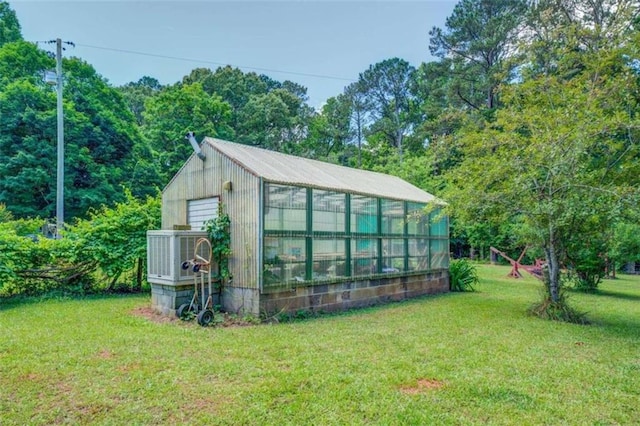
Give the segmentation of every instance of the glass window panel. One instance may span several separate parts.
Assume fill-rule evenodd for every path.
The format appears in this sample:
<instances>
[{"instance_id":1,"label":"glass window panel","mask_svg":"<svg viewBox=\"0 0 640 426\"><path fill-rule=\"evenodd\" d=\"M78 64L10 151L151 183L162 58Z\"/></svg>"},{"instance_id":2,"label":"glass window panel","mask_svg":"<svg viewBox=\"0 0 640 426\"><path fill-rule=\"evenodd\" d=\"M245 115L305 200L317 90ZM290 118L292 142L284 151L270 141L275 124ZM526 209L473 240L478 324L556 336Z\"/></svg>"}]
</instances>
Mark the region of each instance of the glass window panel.
<instances>
[{"instance_id":1,"label":"glass window panel","mask_svg":"<svg viewBox=\"0 0 640 426\"><path fill-rule=\"evenodd\" d=\"M404 239L398 238L394 239L382 239L382 246L383 253L382 260L383 260L382 267L382 273L389 273L404 271L404 262L405 252Z\"/></svg>"},{"instance_id":2,"label":"glass window panel","mask_svg":"<svg viewBox=\"0 0 640 426\"><path fill-rule=\"evenodd\" d=\"M382 234L404 234L404 226L405 220L404 203L401 201L397 201L382 199L381 204Z\"/></svg>"},{"instance_id":3,"label":"glass window panel","mask_svg":"<svg viewBox=\"0 0 640 426\"><path fill-rule=\"evenodd\" d=\"M352 276L367 276L377 273L378 247L378 239L352 239L351 244L351 252Z\"/></svg>"},{"instance_id":4,"label":"glass window panel","mask_svg":"<svg viewBox=\"0 0 640 426\"><path fill-rule=\"evenodd\" d=\"M351 195L351 233L378 234L378 206L377 199L358 195Z\"/></svg>"},{"instance_id":5,"label":"glass window panel","mask_svg":"<svg viewBox=\"0 0 640 426\"><path fill-rule=\"evenodd\" d=\"M305 281L306 265L306 259L305 238L277 237L264 237L264 263L263 280L265 286L275 285L296 282Z\"/></svg>"},{"instance_id":6,"label":"glass window panel","mask_svg":"<svg viewBox=\"0 0 640 426\"><path fill-rule=\"evenodd\" d=\"M346 269L345 265L346 261L345 244L345 239L335 239L315 238L313 241L313 258L312 279L320 281L346 276Z\"/></svg>"},{"instance_id":7,"label":"glass window panel","mask_svg":"<svg viewBox=\"0 0 640 426\"><path fill-rule=\"evenodd\" d=\"M443 269L448 268L449 264L448 240L430 240L431 264L431 269Z\"/></svg>"},{"instance_id":8,"label":"glass window panel","mask_svg":"<svg viewBox=\"0 0 640 426\"><path fill-rule=\"evenodd\" d=\"M343 233L345 232L345 208L346 198L345 194L328 191L313 189L313 231Z\"/></svg>"},{"instance_id":9,"label":"glass window panel","mask_svg":"<svg viewBox=\"0 0 640 426\"><path fill-rule=\"evenodd\" d=\"M264 191L264 222L265 230L272 231L306 231L306 189L301 187L288 186L266 183Z\"/></svg>"},{"instance_id":10,"label":"glass window panel","mask_svg":"<svg viewBox=\"0 0 640 426\"><path fill-rule=\"evenodd\" d=\"M429 240L426 238L413 238L408 240L409 260L409 270L416 271L424 271L429 269Z\"/></svg>"},{"instance_id":11,"label":"glass window panel","mask_svg":"<svg viewBox=\"0 0 640 426\"><path fill-rule=\"evenodd\" d=\"M409 202L408 205L407 217L408 233L410 235L429 235L429 214L425 210L426 204L420 203Z\"/></svg>"},{"instance_id":12,"label":"glass window panel","mask_svg":"<svg viewBox=\"0 0 640 426\"><path fill-rule=\"evenodd\" d=\"M430 214L430 235L433 237L448 237L448 220L446 216L442 214L440 210L436 210Z\"/></svg>"}]
</instances>

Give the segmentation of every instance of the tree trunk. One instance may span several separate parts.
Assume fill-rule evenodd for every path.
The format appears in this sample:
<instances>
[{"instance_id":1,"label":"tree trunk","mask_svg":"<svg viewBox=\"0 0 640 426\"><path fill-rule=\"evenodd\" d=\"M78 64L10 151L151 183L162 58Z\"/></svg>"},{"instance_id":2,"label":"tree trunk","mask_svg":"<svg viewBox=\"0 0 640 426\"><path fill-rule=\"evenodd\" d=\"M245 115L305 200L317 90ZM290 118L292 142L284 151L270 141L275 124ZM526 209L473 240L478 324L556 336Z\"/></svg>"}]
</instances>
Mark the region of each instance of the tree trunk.
<instances>
[{"instance_id":1,"label":"tree trunk","mask_svg":"<svg viewBox=\"0 0 640 426\"><path fill-rule=\"evenodd\" d=\"M549 280L548 284L549 288L549 295L552 302L557 303L559 300L559 286L560 272L559 263L554 242L551 241L545 249L547 264L549 275Z\"/></svg>"},{"instance_id":2,"label":"tree trunk","mask_svg":"<svg viewBox=\"0 0 640 426\"><path fill-rule=\"evenodd\" d=\"M137 261L136 288L137 291L140 291L142 286L143 266L143 259L138 257Z\"/></svg>"}]
</instances>

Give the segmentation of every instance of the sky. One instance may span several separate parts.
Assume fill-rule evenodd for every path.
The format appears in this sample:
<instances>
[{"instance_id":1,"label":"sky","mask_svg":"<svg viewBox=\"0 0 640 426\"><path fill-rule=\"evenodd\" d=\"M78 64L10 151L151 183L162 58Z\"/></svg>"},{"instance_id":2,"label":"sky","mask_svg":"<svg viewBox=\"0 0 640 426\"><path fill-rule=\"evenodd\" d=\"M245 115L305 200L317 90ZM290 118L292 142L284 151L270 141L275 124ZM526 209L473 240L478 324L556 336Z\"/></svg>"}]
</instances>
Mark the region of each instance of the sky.
<instances>
[{"instance_id":1,"label":"sky","mask_svg":"<svg viewBox=\"0 0 640 426\"><path fill-rule=\"evenodd\" d=\"M79 57L91 64L111 85L118 86L148 76L156 78L163 84L175 84L195 68L204 67L214 70L220 66L231 65L247 72L254 71L279 81L290 80L307 87L310 105L319 108L328 98L342 93L345 86L358 79L359 74L374 64L395 57L403 59L415 66L434 60L429 51L429 30L435 26L442 27L456 4L455 0L387 1L276 1L272 0L252 1L161 1L151 0L129 1L47 1L9 0L10 7L16 12L26 41L43 42L58 38L76 44L64 51L63 55ZM54 51L54 46L42 43L41 48Z\"/></svg>"}]
</instances>

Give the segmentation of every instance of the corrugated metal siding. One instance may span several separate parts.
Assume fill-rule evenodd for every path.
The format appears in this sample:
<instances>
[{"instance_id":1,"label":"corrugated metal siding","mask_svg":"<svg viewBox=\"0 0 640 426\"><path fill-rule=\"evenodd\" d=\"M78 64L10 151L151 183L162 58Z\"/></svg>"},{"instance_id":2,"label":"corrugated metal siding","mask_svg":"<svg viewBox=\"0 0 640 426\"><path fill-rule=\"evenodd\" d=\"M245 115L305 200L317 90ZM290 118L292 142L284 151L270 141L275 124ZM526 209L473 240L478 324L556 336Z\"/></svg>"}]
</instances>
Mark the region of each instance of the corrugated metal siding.
<instances>
[{"instance_id":1,"label":"corrugated metal siding","mask_svg":"<svg viewBox=\"0 0 640 426\"><path fill-rule=\"evenodd\" d=\"M231 191L224 191L222 195L222 202L231 221L231 234L233 255L230 260L230 270L233 275L233 287L259 289L257 261L256 257L259 252L260 233L259 228L259 179L228 159L220 156L221 173L223 177L222 182L230 181L232 185Z\"/></svg>"},{"instance_id":2,"label":"corrugated metal siding","mask_svg":"<svg viewBox=\"0 0 640 426\"><path fill-rule=\"evenodd\" d=\"M229 265L233 280L230 286L255 289L259 288L256 257L259 252L259 218L258 214L259 192L259 178L244 169L206 144L202 144L202 149L207 159L203 162L193 154L186 164L163 191L162 216L162 229L172 229L174 225L183 225L187 223L187 201L219 196L225 212L229 215L231 223L231 247L233 252ZM230 181L233 188L229 191L222 189L225 181Z\"/></svg>"},{"instance_id":3,"label":"corrugated metal siding","mask_svg":"<svg viewBox=\"0 0 640 426\"><path fill-rule=\"evenodd\" d=\"M203 144L211 146L257 176L262 177L265 181L309 187L336 190L342 192L367 195L384 198L422 202L426 203L434 201L441 202L432 195L397 177L379 173L346 167L284 154L254 147L211 138L205 138Z\"/></svg>"}]
</instances>

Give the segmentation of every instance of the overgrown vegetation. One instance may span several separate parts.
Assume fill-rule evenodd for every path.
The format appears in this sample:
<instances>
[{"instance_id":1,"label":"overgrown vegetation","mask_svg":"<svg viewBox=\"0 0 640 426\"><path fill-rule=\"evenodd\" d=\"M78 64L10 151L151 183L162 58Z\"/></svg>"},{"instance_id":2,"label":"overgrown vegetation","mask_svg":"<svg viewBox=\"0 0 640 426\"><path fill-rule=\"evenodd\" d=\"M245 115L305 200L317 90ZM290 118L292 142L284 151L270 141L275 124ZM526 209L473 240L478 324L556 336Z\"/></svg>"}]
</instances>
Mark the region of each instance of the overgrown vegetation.
<instances>
[{"instance_id":1,"label":"overgrown vegetation","mask_svg":"<svg viewBox=\"0 0 640 426\"><path fill-rule=\"evenodd\" d=\"M45 220L11 220L0 223L0 296L35 295L57 290L70 293L100 292L117 290L138 291L142 289L146 256L146 231L158 228L160 219L160 198L148 198L144 201L138 200L128 193L126 201L111 207L104 207L91 213L88 219L79 220L64 231L62 239L47 239L39 230L45 224Z\"/></svg>"}]
</instances>

